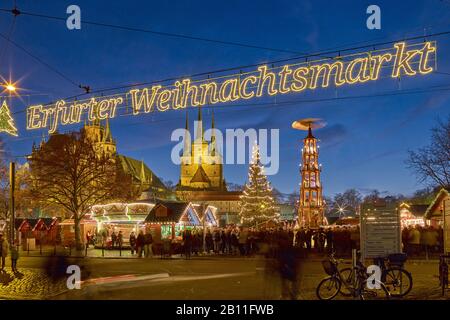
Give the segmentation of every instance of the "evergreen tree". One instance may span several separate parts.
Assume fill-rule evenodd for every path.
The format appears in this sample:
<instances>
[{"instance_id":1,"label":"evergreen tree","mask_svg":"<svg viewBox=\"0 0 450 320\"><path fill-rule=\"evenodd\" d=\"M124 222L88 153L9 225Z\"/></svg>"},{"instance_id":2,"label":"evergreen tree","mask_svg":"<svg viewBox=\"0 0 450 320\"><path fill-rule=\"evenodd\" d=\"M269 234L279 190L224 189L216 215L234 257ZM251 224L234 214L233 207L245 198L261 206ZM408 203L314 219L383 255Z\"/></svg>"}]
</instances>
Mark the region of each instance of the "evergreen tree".
<instances>
[{"instance_id":1,"label":"evergreen tree","mask_svg":"<svg viewBox=\"0 0 450 320\"><path fill-rule=\"evenodd\" d=\"M248 182L244 187L244 191L240 198L240 211L241 223L249 225L253 225L270 220L276 220L279 216L275 201L273 197L271 186L264 172L264 168L260 161L259 146L255 143L252 154L252 162L249 167Z\"/></svg>"}]
</instances>

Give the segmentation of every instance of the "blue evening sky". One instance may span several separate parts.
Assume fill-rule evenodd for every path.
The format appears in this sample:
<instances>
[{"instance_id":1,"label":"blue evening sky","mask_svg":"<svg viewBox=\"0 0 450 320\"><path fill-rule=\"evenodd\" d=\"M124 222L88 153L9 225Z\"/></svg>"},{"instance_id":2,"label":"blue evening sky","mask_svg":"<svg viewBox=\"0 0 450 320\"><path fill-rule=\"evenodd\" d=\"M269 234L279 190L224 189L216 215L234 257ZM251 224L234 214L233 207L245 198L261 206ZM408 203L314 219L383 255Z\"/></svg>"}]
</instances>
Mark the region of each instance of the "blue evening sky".
<instances>
[{"instance_id":1,"label":"blue evening sky","mask_svg":"<svg viewBox=\"0 0 450 320\"><path fill-rule=\"evenodd\" d=\"M325 119L329 126L316 132L321 141L320 161L324 167L322 176L325 195L331 195L349 188L357 188L363 191L374 188L395 193L410 194L421 186L404 164L408 150L429 144L430 130L438 117L446 117L450 110L450 90L383 96L382 93L408 89L423 89L450 84L450 34L436 38L438 49L438 72L400 81L389 78L363 84L305 92L281 97L279 101L308 100L287 106L280 105L241 107L224 105L215 109L216 126L220 129L235 128L280 128L280 171L269 179L280 191L288 193L298 189L301 140L304 133L290 129L292 121L300 118L317 117ZM450 1L311 1L278 0L274 1L249 0L205 1L85 1L77 0L31 1L17 0L19 10L65 17L67 5L76 4L81 8L82 19L236 42L300 52L315 52L331 48L342 48L400 39L450 30ZM77 83L88 84L94 89L155 80L292 57L296 54L240 47L119 30L82 24L82 30L68 31L64 22L20 15L14 24L11 39L65 74ZM21 134L16 138L2 136L9 152L15 156L29 154L33 141L39 142L45 130L26 131L24 108L30 103L44 103L80 93L78 88L12 45L0 38L0 76L20 80L20 87L24 88L22 101L14 98L12 108ZM184 111L137 117L119 117L110 122L120 153L143 160L163 179L178 182L179 168L171 162L170 153L175 143L170 141L171 130L184 126ZM382 30L366 29L366 7L374 3L381 7ZM247 165L225 165L226 181L243 184L247 176ZM0 34L8 34L13 20L11 14L0 13ZM329 98L375 94L379 96L354 99L333 99ZM13 1L5 0L0 2L2 8L11 8ZM210 111L204 109L204 119L210 121ZM196 110L192 109L189 115L191 120L196 116ZM74 130L80 127L71 126L63 129ZM267 99L247 102L276 101Z\"/></svg>"}]
</instances>

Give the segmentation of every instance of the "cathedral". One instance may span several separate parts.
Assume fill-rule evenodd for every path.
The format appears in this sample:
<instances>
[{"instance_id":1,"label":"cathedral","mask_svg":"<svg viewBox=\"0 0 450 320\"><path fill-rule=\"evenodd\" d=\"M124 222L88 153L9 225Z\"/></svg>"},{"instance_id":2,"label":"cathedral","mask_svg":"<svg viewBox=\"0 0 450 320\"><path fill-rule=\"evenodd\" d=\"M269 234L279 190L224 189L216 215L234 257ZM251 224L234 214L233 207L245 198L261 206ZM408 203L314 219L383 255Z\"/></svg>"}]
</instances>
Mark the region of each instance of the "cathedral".
<instances>
[{"instance_id":1,"label":"cathedral","mask_svg":"<svg viewBox=\"0 0 450 320\"><path fill-rule=\"evenodd\" d=\"M92 122L86 123L82 129L85 133L87 137L93 144L97 154L112 158L117 161L122 171L131 176L133 185L140 191L142 197L152 198L157 197L165 198L168 194L168 190L163 183L144 162L124 155L118 154L117 149L116 141L113 139L108 119L107 118L103 124L98 120ZM40 147L49 142L53 136L58 135L56 132L55 134L51 135L47 141L42 140ZM38 149L34 144L33 149L34 150Z\"/></svg>"},{"instance_id":2,"label":"cathedral","mask_svg":"<svg viewBox=\"0 0 450 320\"><path fill-rule=\"evenodd\" d=\"M183 153L181 158L180 175L180 179L177 187L177 191L226 191L226 184L223 175L223 163L222 156L217 149L214 122L214 115L212 115L211 130L211 138L209 142L205 140L201 108L199 106L194 138L191 142L189 131L188 118L186 114L186 135L184 141Z\"/></svg>"},{"instance_id":3,"label":"cathedral","mask_svg":"<svg viewBox=\"0 0 450 320\"><path fill-rule=\"evenodd\" d=\"M192 142L190 138L188 120L186 115L186 135L184 141L184 145L180 168L180 178L176 188L176 195L179 200L193 202L197 204L206 206L210 205L216 208L218 213L219 223L222 226L232 223L239 223L239 214L238 216L241 191L228 191L226 185L223 172L223 156L219 150L216 139L217 134L214 121L214 114L212 114L211 125L211 137L208 142L205 138L201 107L198 107L198 114L196 123L194 130L195 135Z\"/></svg>"}]
</instances>

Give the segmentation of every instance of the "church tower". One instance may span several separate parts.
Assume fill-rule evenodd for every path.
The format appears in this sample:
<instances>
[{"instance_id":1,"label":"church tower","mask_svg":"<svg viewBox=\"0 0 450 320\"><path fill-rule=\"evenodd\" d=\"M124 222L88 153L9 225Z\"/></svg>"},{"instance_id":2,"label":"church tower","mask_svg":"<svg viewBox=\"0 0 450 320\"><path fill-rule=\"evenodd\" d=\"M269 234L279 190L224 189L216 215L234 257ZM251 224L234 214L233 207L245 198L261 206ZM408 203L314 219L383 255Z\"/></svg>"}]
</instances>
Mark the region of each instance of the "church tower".
<instances>
[{"instance_id":1,"label":"church tower","mask_svg":"<svg viewBox=\"0 0 450 320\"><path fill-rule=\"evenodd\" d=\"M109 123L109 119L105 119L105 126L102 126L100 120L95 120L84 125L83 131L85 131L87 138L93 142L97 152L100 155L105 155L109 157L116 155L117 151L116 143L112 136Z\"/></svg>"},{"instance_id":2,"label":"church tower","mask_svg":"<svg viewBox=\"0 0 450 320\"><path fill-rule=\"evenodd\" d=\"M211 138L209 142L205 140L205 134L203 126L202 112L201 107L198 107L198 114L194 129L195 133L194 139L189 140L190 134L185 135L183 155L181 158L180 175L180 180L177 187L178 190L225 190L225 183L223 179L222 157L217 149L216 141L216 137L214 125L214 115L212 115ZM187 114L185 128L189 133Z\"/></svg>"},{"instance_id":3,"label":"church tower","mask_svg":"<svg viewBox=\"0 0 450 320\"><path fill-rule=\"evenodd\" d=\"M303 139L304 144L302 151L301 178L299 210L298 215L300 225L315 228L323 224L324 218L324 206L322 194L322 186L320 177L321 169L318 163L318 150L317 139L312 134L311 126L309 126L307 137Z\"/></svg>"}]
</instances>

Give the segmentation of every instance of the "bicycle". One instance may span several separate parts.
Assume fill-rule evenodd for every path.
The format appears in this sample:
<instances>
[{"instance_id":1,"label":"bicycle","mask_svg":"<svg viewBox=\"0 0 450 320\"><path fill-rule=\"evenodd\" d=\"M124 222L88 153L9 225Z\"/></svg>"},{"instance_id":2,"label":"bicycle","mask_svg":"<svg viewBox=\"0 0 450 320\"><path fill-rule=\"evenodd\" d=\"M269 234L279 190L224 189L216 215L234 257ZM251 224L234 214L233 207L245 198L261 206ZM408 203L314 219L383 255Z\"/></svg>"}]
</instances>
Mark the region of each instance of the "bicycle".
<instances>
[{"instance_id":1,"label":"bicycle","mask_svg":"<svg viewBox=\"0 0 450 320\"><path fill-rule=\"evenodd\" d=\"M374 264L379 266L382 272L381 281L387 289L392 297L400 298L405 296L411 291L413 283L412 276L408 271L403 268L403 265L406 260L406 254L392 254L387 256L387 258L380 257L374 259ZM353 277L353 268L343 268L340 272L345 282L349 282ZM351 296L351 292L344 290L341 290L341 294L345 296ZM358 260L358 267L366 270L366 267ZM386 261L388 262L388 266L386 266Z\"/></svg>"},{"instance_id":2,"label":"bicycle","mask_svg":"<svg viewBox=\"0 0 450 320\"><path fill-rule=\"evenodd\" d=\"M361 265L357 265L353 270L357 271L352 274L352 279L344 278L338 268L339 262L334 258L334 254L331 254L328 260L324 260L322 263L325 272L330 276L323 279L316 288L316 296L321 300L330 300L336 297L341 292L342 286L349 292L349 296L363 300L372 299L390 299L390 293L382 282L378 281L380 289L369 289L367 285L367 278L366 269Z\"/></svg>"}]
</instances>

